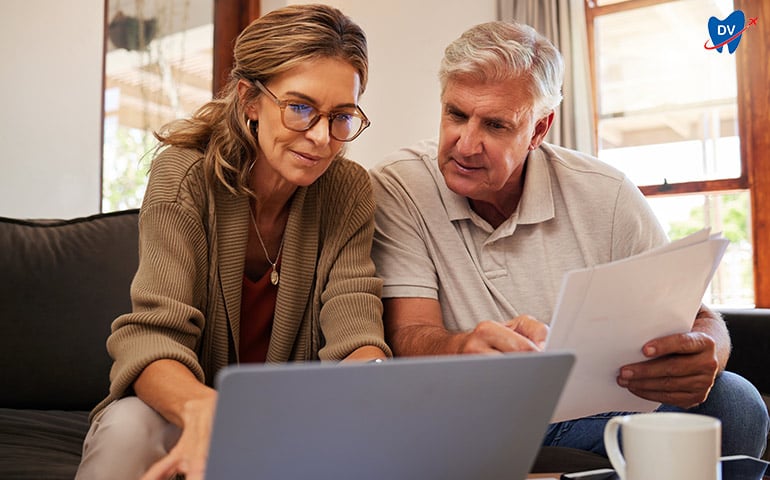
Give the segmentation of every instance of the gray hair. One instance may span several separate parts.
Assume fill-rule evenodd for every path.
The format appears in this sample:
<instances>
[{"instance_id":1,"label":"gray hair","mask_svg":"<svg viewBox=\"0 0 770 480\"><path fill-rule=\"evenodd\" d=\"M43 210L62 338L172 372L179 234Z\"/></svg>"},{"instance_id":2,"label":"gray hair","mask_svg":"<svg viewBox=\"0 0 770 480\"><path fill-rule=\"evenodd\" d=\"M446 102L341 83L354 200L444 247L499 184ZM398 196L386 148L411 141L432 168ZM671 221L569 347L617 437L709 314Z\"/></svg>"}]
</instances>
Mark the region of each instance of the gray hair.
<instances>
[{"instance_id":1,"label":"gray hair","mask_svg":"<svg viewBox=\"0 0 770 480\"><path fill-rule=\"evenodd\" d=\"M551 42L528 25L498 21L493 21L476 25L465 32L445 49L439 72L442 95L449 79L460 77L471 78L483 83L504 81L515 78L525 79L527 89L533 100L533 109L537 116L544 115L557 107L562 99L561 89L564 72L564 63L561 55Z\"/></svg>"}]
</instances>

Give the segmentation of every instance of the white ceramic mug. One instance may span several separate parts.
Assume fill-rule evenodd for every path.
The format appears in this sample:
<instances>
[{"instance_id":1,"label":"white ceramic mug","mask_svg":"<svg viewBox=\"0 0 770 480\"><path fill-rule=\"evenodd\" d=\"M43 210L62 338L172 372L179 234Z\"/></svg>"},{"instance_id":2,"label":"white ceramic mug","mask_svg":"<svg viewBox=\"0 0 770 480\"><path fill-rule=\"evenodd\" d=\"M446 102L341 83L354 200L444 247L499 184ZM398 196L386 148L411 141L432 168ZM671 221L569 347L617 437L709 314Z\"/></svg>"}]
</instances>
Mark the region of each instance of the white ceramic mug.
<instances>
[{"instance_id":1,"label":"white ceramic mug","mask_svg":"<svg viewBox=\"0 0 770 480\"><path fill-rule=\"evenodd\" d=\"M720 480L721 474L719 460L721 453L721 422L715 418L698 414L658 412L613 417L605 427L604 436L605 449L614 468L622 480ZM621 435L622 454L618 439Z\"/></svg>"}]
</instances>

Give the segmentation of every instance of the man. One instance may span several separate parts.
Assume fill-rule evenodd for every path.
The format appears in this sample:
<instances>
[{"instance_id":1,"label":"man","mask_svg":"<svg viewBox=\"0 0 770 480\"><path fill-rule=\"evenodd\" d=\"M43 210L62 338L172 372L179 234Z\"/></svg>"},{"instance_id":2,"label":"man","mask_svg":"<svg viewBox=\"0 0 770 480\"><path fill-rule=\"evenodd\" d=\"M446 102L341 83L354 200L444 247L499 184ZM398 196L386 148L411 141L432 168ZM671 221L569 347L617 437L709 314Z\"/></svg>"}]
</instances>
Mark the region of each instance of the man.
<instances>
[{"instance_id":1,"label":"man","mask_svg":"<svg viewBox=\"0 0 770 480\"><path fill-rule=\"evenodd\" d=\"M563 62L555 46L528 26L492 21L472 28L447 47L440 71L442 112L438 144L426 142L394 154L371 172L378 206L374 252L378 273L384 280L385 329L396 356L445 354L539 351L543 346L564 272L628 257L666 243L666 235L640 192L622 173L592 157L544 143L562 94ZM719 417L723 424L723 454L762 455L768 432L767 410L754 386L739 376L723 371L730 352L729 334L720 316L702 305L690 332L649 340L642 349L647 361L621 367L616 383L640 397L662 403L661 410L685 410ZM550 425L543 444L572 447L604 454L602 432L611 413Z\"/></svg>"}]
</instances>

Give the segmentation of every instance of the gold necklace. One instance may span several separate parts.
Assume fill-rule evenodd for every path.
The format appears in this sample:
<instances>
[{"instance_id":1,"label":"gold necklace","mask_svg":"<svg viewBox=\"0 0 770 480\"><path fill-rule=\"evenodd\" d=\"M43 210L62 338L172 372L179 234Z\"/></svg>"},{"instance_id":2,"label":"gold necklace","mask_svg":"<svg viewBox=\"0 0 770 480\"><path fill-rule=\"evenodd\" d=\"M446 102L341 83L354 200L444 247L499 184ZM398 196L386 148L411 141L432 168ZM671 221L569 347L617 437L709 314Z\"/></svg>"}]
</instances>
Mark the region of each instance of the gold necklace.
<instances>
[{"instance_id":1,"label":"gold necklace","mask_svg":"<svg viewBox=\"0 0 770 480\"><path fill-rule=\"evenodd\" d=\"M257 224L256 220L251 208L249 208L250 217L259 241L264 253L265 257L270 264L272 268L270 275L270 281L272 285L276 286L279 282L279 274L277 270L277 261L279 260L282 249L285 236L282 235L282 237L278 252L277 253L275 262L271 260L269 256L259 230Z\"/></svg>"}]
</instances>

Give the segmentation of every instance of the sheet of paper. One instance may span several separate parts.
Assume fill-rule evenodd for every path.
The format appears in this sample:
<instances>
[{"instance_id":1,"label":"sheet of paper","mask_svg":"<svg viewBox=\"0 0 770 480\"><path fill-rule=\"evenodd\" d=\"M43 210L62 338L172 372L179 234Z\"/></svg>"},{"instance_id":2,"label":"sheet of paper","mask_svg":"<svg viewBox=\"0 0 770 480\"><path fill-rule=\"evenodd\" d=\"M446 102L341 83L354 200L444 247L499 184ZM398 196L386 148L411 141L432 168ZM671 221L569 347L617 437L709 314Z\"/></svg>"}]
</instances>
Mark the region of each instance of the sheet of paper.
<instances>
[{"instance_id":1,"label":"sheet of paper","mask_svg":"<svg viewBox=\"0 0 770 480\"><path fill-rule=\"evenodd\" d=\"M553 417L554 422L610 411L652 411L659 404L639 398L616 384L616 378L621 366L645 360L640 348L651 339L690 330L706 289L729 242L704 230L666 246L615 262L566 273L552 320L546 351L567 350L576 353L576 362Z\"/></svg>"}]
</instances>

